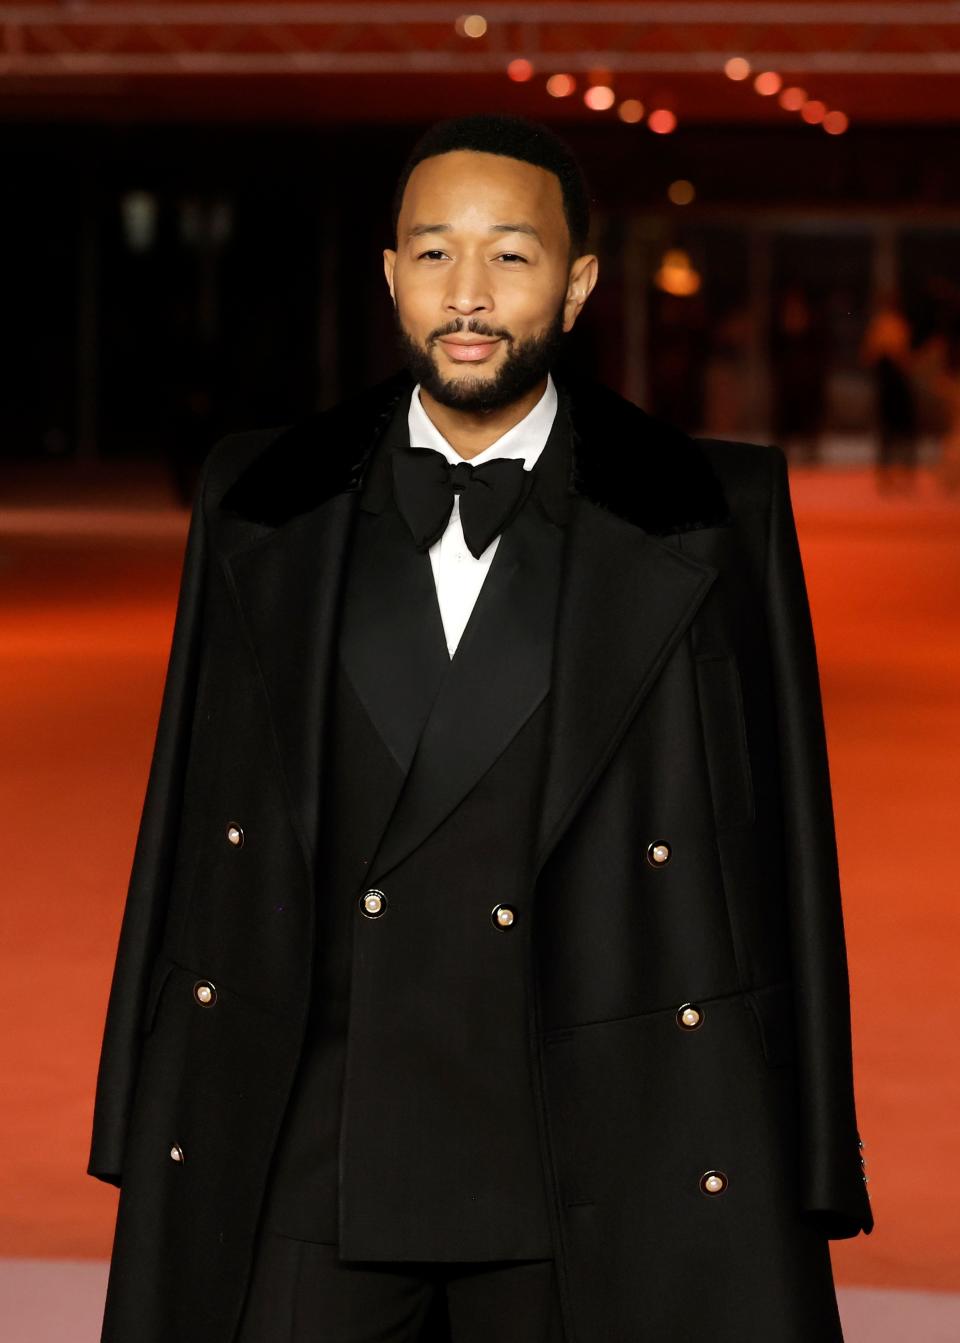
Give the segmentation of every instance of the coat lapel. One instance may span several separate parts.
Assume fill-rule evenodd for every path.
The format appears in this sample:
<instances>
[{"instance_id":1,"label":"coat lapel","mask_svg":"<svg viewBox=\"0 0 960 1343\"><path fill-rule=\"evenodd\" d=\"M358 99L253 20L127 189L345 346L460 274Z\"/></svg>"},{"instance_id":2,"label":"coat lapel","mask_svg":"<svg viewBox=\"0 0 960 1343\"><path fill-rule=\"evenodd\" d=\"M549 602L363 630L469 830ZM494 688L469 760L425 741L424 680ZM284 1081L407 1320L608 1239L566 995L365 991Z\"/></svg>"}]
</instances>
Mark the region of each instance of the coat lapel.
<instances>
[{"instance_id":1,"label":"coat lapel","mask_svg":"<svg viewBox=\"0 0 960 1343\"><path fill-rule=\"evenodd\" d=\"M450 664L429 554L415 550L399 515L392 508L379 513L359 512L346 585L340 640L340 658L364 709L404 775L408 773L424 726L441 684L449 672Z\"/></svg>"},{"instance_id":2,"label":"coat lapel","mask_svg":"<svg viewBox=\"0 0 960 1343\"><path fill-rule=\"evenodd\" d=\"M536 865L538 872L590 788L606 764L662 668L689 625L716 576L716 568L692 559L583 498L578 504L569 529L565 575L557 624L550 732Z\"/></svg>"}]
</instances>

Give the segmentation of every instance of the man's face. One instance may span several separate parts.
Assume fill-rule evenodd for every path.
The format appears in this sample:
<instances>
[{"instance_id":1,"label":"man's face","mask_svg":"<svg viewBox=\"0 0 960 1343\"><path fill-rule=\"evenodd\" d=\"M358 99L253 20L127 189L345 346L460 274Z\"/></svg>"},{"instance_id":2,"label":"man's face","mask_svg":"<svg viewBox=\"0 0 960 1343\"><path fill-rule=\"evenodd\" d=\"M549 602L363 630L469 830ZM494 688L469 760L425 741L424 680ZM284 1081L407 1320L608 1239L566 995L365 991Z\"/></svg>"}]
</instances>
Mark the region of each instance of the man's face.
<instances>
[{"instance_id":1,"label":"man's face","mask_svg":"<svg viewBox=\"0 0 960 1343\"><path fill-rule=\"evenodd\" d=\"M487 153L457 150L425 159L415 167L407 183L398 223L398 250L384 250L384 261L401 353L411 374L437 402L467 412L489 411L511 404L540 383L555 360L564 333L570 329L596 278L596 257L583 256L570 263L570 242L557 175L524 161Z\"/></svg>"}]
</instances>

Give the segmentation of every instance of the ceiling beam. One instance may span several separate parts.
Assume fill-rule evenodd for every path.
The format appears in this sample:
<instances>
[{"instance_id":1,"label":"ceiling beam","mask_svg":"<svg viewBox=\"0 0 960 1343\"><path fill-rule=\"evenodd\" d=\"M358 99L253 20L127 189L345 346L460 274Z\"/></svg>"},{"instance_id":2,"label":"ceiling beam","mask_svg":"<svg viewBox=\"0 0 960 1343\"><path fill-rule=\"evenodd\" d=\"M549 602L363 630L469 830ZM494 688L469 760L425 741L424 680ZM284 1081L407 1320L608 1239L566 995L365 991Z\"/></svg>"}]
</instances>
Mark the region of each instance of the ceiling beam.
<instances>
[{"instance_id":1,"label":"ceiling beam","mask_svg":"<svg viewBox=\"0 0 960 1343\"><path fill-rule=\"evenodd\" d=\"M792 0L788 3L710 3L705 0L637 0L631 3L565 3L505 3L501 0L474 0L478 11L492 24L574 24L582 28L614 24L627 27L644 27L651 24L702 25L726 29L738 25L766 25L834 27L848 24L891 27L960 26L960 4L948 0L872 4L871 0ZM4 4L0 9L1 22L20 26L171 26L356 25L451 25L463 6L432 3L288 3L283 0L240 3L122 3L89 4L76 0L70 4Z\"/></svg>"}]
</instances>

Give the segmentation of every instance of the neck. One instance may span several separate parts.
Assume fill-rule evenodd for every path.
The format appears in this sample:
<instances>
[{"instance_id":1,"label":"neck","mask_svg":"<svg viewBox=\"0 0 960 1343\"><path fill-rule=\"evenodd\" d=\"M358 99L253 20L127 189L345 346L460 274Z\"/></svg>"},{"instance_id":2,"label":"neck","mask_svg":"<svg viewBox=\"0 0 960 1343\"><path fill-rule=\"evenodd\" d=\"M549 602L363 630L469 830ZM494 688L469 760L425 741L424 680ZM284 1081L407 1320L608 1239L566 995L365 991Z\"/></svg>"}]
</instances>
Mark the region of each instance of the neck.
<instances>
[{"instance_id":1,"label":"neck","mask_svg":"<svg viewBox=\"0 0 960 1343\"><path fill-rule=\"evenodd\" d=\"M529 413L542 397L547 387L547 377L545 376L536 386L515 402L488 412L465 412L440 403L421 387L419 393L422 405L430 420L458 454L466 460L473 458L496 441Z\"/></svg>"}]
</instances>

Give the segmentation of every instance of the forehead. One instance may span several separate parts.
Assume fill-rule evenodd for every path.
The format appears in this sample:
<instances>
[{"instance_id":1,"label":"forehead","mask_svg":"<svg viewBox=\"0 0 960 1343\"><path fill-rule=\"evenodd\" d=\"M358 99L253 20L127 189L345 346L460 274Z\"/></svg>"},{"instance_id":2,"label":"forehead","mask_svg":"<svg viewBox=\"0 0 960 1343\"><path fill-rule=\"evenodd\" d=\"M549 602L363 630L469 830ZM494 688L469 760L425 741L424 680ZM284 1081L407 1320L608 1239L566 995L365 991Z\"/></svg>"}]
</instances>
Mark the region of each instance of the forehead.
<instances>
[{"instance_id":1,"label":"forehead","mask_svg":"<svg viewBox=\"0 0 960 1343\"><path fill-rule=\"evenodd\" d=\"M438 221L467 224L471 219L479 223L501 219L524 218L547 230L565 231L562 190L556 174L537 165L503 155L470 150L457 150L423 159L412 171L405 187L401 213L407 225Z\"/></svg>"}]
</instances>

